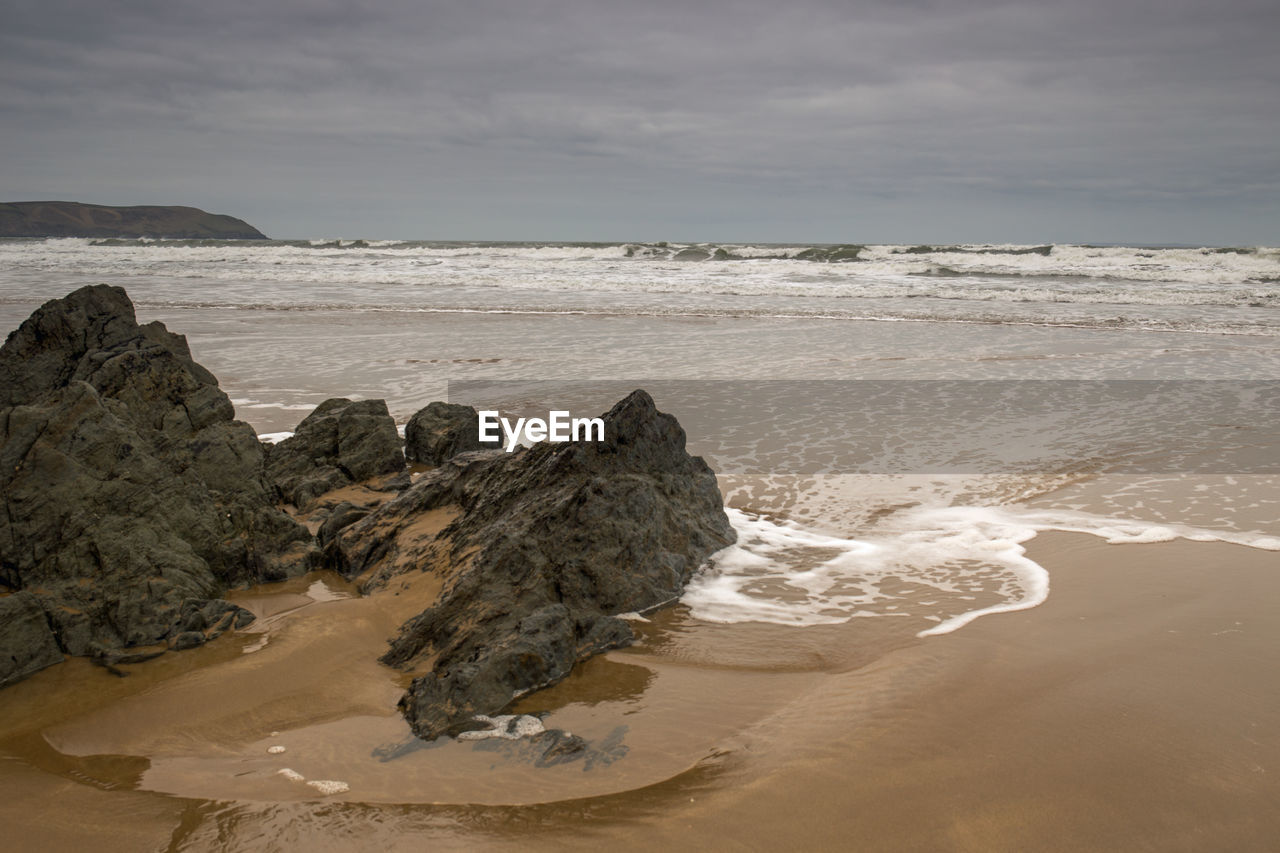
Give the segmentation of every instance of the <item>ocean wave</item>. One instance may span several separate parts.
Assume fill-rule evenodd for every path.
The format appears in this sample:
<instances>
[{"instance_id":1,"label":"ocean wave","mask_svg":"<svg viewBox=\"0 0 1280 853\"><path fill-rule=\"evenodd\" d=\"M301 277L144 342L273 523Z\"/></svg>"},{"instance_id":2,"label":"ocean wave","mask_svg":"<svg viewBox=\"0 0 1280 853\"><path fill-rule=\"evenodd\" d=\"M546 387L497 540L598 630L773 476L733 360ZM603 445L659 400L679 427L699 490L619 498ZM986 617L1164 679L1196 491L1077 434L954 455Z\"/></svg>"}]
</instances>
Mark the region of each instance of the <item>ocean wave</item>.
<instances>
[{"instance_id":1,"label":"ocean wave","mask_svg":"<svg viewBox=\"0 0 1280 853\"><path fill-rule=\"evenodd\" d=\"M1224 318L1120 316L1045 316L1035 312L1021 315L983 312L877 309L796 308L791 310L769 307L646 305L607 305L581 306L513 304L480 304L437 306L408 306L374 305L337 301L300 304L285 302L248 302L135 300L136 307L153 310L204 310L359 313L460 314L543 316L650 317L704 319L814 320L835 321L938 323L966 325L1021 326L1136 332L1214 334L1269 337L1280 337L1280 324L1236 321ZM30 300L0 298L0 304L28 304Z\"/></svg>"},{"instance_id":2,"label":"ocean wave","mask_svg":"<svg viewBox=\"0 0 1280 853\"><path fill-rule=\"evenodd\" d=\"M944 321L1273 334L1280 328L1280 251L1269 248L1137 248L1064 245L814 245L678 243L494 243L356 240L233 241L221 240L101 240L96 239L0 240L0 300L30 301L43 296L42 281L108 281L125 285L140 303L165 308L225 307L247 309L626 314Z\"/></svg>"},{"instance_id":3,"label":"ocean wave","mask_svg":"<svg viewBox=\"0 0 1280 853\"><path fill-rule=\"evenodd\" d=\"M839 278L860 279L884 275L1018 276L1214 285L1221 284L1272 283L1280 279L1280 250L1269 248L1196 248L1154 249L1068 245L1007 245L907 246L850 244L804 245L681 243L475 243L333 239L268 241L111 239L60 238L50 240L0 240L0 258L18 266L54 263L71 269L108 268L160 274L179 266L198 276L209 262L233 265L246 273L281 266L301 280L331 276L335 259L342 270L374 262L401 262L406 270L423 260L497 264L501 266L542 268L548 265L592 266L593 262L626 262L642 265L682 260L699 269L727 264L757 271L762 268L801 269L822 266Z\"/></svg>"}]
</instances>

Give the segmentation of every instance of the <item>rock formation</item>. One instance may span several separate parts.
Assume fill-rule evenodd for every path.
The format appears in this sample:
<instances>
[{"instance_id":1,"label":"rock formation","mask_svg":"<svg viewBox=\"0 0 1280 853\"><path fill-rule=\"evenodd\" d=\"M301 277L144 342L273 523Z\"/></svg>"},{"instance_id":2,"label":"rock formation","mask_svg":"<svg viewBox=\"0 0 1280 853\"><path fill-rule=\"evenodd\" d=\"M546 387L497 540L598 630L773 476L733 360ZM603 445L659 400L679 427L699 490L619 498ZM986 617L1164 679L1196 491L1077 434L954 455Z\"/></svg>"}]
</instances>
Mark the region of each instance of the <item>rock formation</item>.
<instances>
[{"instance_id":1,"label":"rock formation","mask_svg":"<svg viewBox=\"0 0 1280 853\"><path fill-rule=\"evenodd\" d=\"M407 425L405 432L405 455L411 461L431 465L438 465L461 452L500 448L501 440L486 443L479 440L478 413L473 407L442 402L433 402L413 415Z\"/></svg>"},{"instance_id":2,"label":"rock formation","mask_svg":"<svg viewBox=\"0 0 1280 853\"><path fill-rule=\"evenodd\" d=\"M207 630L206 605L230 585L285 577L310 567L314 548L308 532L272 504L273 491L264 476L263 452L251 426L234 420L233 406L212 375L193 361L185 339L156 323L139 326L124 290L99 284L42 305L0 348L0 489L5 511L0 514L0 591L16 592L0 601L31 624L16 641L10 631L0 641L0 682L29 673L37 663L50 661L49 644L29 617L33 600L45 611L45 629L62 652L79 655L173 640L179 634ZM202 613L198 628L189 614Z\"/></svg>"},{"instance_id":3,"label":"rock formation","mask_svg":"<svg viewBox=\"0 0 1280 853\"><path fill-rule=\"evenodd\" d=\"M430 663L430 671L415 679L400 705L415 732L424 739L469 728L475 715L494 715L520 696L565 678L577 660L633 642L632 630L619 614L650 609L675 600L701 561L734 540L714 475L701 459L686 454L684 432L672 416L657 411L650 396L637 390L604 415L605 441L537 445L511 453L484 451L459 454L425 475L403 494L342 530L326 549L326 561L352 576L366 574L372 581L415 568L430 568L445 575L444 588L435 604L405 624L382 661L408 669ZM451 519L438 533L425 520Z\"/></svg>"},{"instance_id":4,"label":"rock formation","mask_svg":"<svg viewBox=\"0 0 1280 853\"><path fill-rule=\"evenodd\" d=\"M0 598L0 688L64 659L63 655L51 631L43 609L38 598L30 592L20 591Z\"/></svg>"},{"instance_id":5,"label":"rock formation","mask_svg":"<svg viewBox=\"0 0 1280 853\"><path fill-rule=\"evenodd\" d=\"M341 397L324 401L299 424L293 436L267 448L267 475L285 500L302 509L323 493L379 475L398 472L404 468L405 460L395 423L383 400L352 401Z\"/></svg>"},{"instance_id":6,"label":"rock formation","mask_svg":"<svg viewBox=\"0 0 1280 853\"><path fill-rule=\"evenodd\" d=\"M227 215L211 214L197 208L178 206L143 206L119 207L57 201L0 203L0 238L27 237L66 237L208 239L267 239L265 235L244 221Z\"/></svg>"},{"instance_id":7,"label":"rock formation","mask_svg":"<svg viewBox=\"0 0 1280 853\"><path fill-rule=\"evenodd\" d=\"M327 400L301 423L293 437L265 451L250 426L234 420L233 407L211 374L193 361L185 339L157 323L139 325L124 290L99 284L42 305L0 349L0 687L71 655L86 655L112 672L164 651L197 646L253 618L220 595L230 586L280 579L326 563L374 589L399 574L427 571L442 582L420 614L403 625L382 661L420 673L400 703L415 733L424 738L481 727L515 699L564 678L578 660L634 640L624 615L673 602L702 560L734 540L714 475L701 459L687 455L683 429L639 390L604 414L604 441L538 444L512 453L477 449L475 411L436 403L414 416L410 455L439 464L410 485L396 429L383 401ZM613 755L554 729L536 738L543 764ZM308 531L275 505L281 498L308 510L324 554Z\"/></svg>"}]
</instances>

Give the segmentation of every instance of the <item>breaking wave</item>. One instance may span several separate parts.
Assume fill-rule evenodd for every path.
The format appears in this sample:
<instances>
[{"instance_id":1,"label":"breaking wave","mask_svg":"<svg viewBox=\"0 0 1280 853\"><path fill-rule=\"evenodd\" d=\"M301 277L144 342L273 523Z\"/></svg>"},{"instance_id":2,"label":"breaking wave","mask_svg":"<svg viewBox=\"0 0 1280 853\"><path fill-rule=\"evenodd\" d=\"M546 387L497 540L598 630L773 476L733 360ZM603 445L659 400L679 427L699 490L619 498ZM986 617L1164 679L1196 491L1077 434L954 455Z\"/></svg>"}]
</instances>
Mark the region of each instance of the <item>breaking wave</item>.
<instances>
[{"instance_id":1,"label":"breaking wave","mask_svg":"<svg viewBox=\"0 0 1280 853\"><path fill-rule=\"evenodd\" d=\"M125 285L139 305L170 308L194 307L308 310L629 314L683 316L746 316L999 323L1280 335L1280 250L1273 248L1157 248L1066 245L813 245L646 243L501 243L331 239L274 241L62 239L0 240L0 302L12 304L44 301L43 283L53 274L67 283L109 281Z\"/></svg>"}]
</instances>

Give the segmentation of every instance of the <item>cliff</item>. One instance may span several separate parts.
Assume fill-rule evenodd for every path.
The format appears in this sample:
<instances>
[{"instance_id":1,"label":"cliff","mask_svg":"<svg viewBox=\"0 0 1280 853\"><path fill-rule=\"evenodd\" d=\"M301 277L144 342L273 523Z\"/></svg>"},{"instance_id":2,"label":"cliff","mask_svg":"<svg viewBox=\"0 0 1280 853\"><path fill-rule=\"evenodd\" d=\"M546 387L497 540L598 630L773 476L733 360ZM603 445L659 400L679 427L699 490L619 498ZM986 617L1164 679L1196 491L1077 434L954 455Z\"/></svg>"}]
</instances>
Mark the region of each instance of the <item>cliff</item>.
<instances>
[{"instance_id":1,"label":"cliff","mask_svg":"<svg viewBox=\"0 0 1280 853\"><path fill-rule=\"evenodd\" d=\"M58 201L0 203L0 238L29 237L99 237L197 239L267 239L265 235L244 221L230 216L209 213L193 207L173 206L146 206L118 207Z\"/></svg>"}]
</instances>

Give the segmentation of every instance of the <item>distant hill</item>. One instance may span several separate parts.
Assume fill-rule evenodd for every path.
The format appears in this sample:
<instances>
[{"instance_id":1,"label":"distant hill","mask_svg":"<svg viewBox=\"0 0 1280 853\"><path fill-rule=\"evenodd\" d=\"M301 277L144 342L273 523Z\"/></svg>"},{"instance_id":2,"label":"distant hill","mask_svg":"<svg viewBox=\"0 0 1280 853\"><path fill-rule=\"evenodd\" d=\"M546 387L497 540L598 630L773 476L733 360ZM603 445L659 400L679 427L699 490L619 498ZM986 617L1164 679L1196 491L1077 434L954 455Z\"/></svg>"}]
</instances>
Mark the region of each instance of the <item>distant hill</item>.
<instances>
[{"instance_id":1,"label":"distant hill","mask_svg":"<svg viewBox=\"0 0 1280 853\"><path fill-rule=\"evenodd\" d=\"M138 237L188 239L267 239L265 235L244 221L227 215L211 214L197 208L178 206L144 206L118 207L59 201L0 203L0 238L23 237Z\"/></svg>"}]
</instances>

